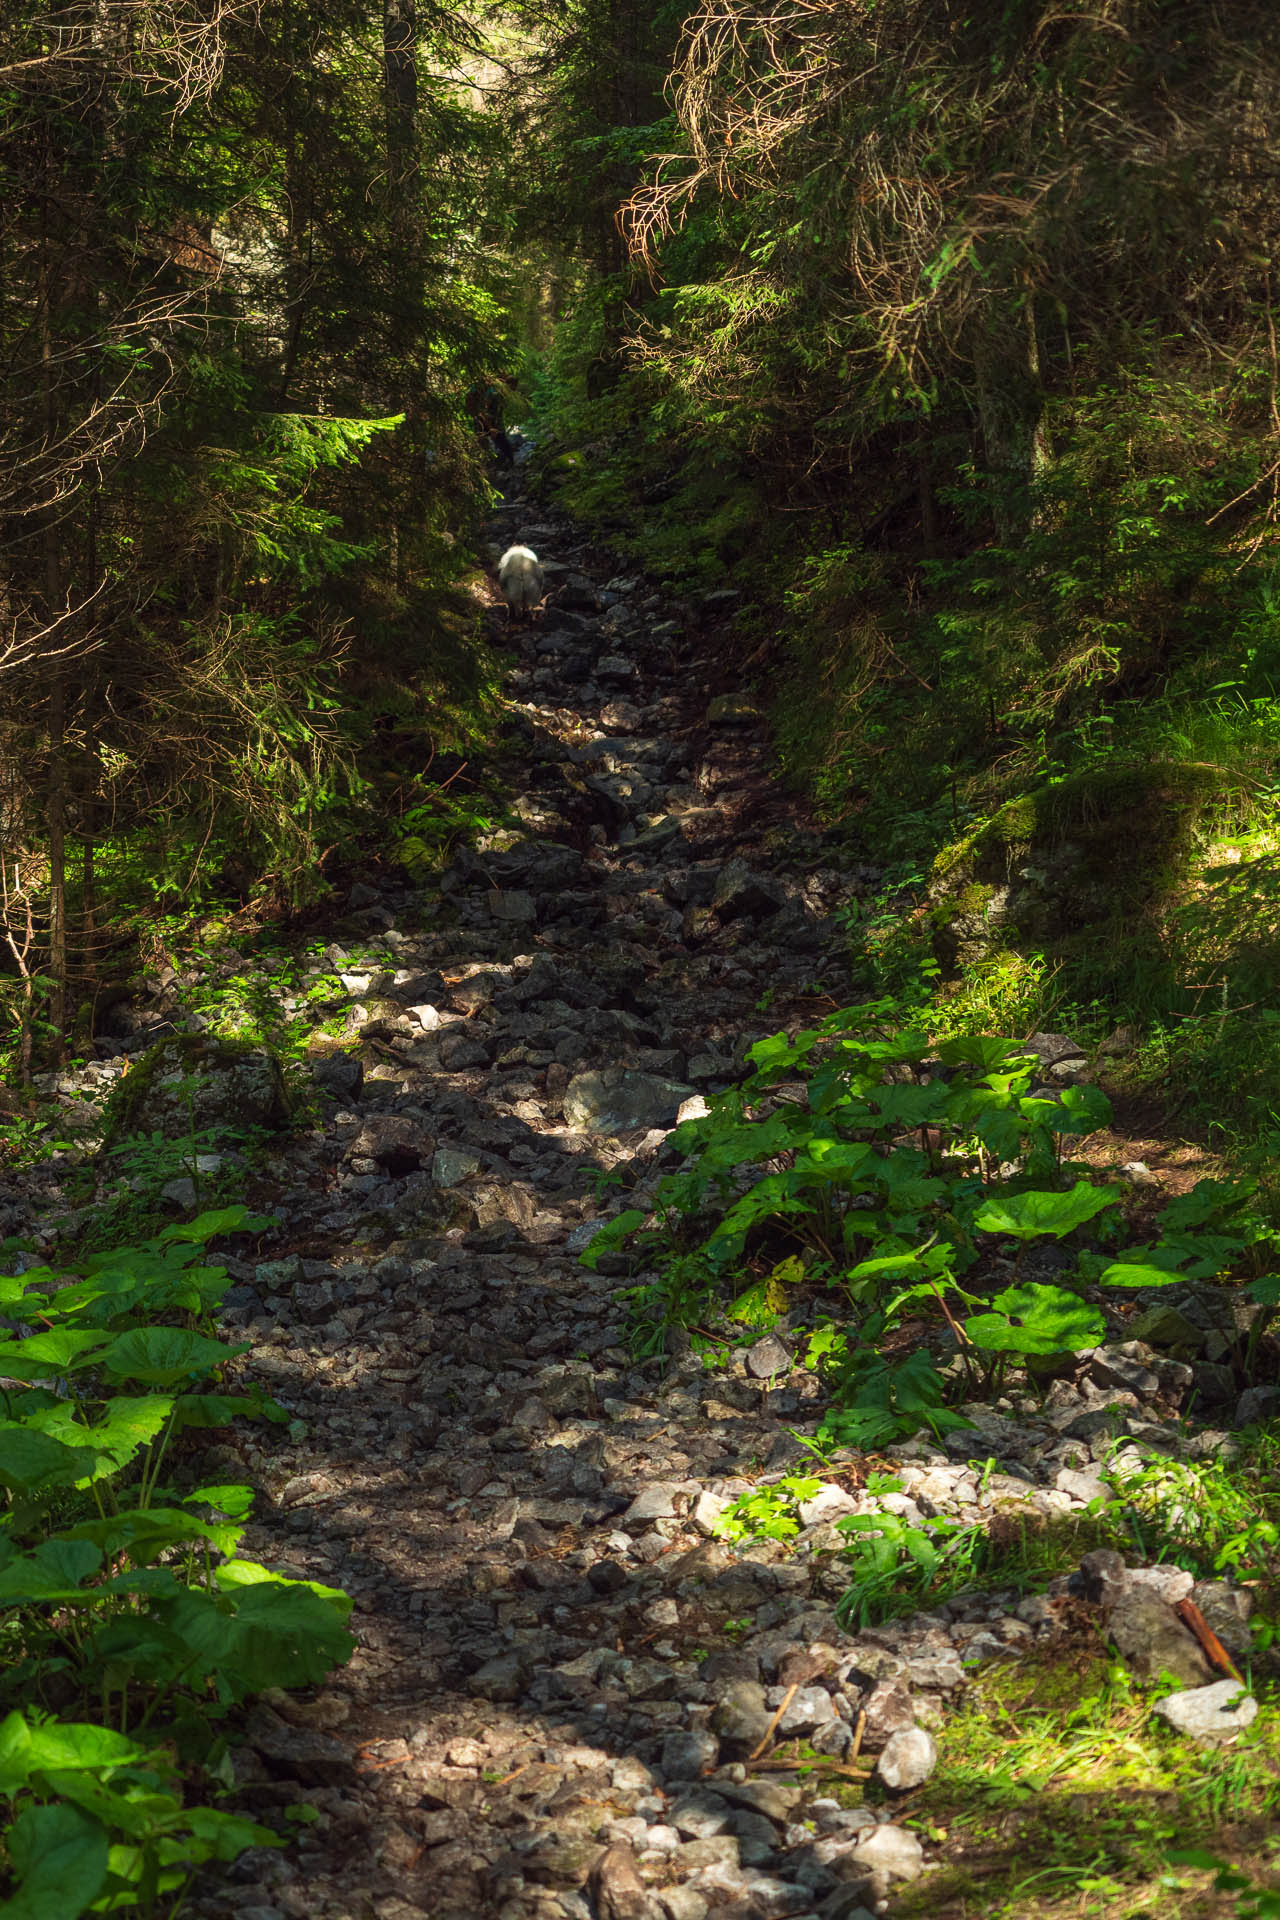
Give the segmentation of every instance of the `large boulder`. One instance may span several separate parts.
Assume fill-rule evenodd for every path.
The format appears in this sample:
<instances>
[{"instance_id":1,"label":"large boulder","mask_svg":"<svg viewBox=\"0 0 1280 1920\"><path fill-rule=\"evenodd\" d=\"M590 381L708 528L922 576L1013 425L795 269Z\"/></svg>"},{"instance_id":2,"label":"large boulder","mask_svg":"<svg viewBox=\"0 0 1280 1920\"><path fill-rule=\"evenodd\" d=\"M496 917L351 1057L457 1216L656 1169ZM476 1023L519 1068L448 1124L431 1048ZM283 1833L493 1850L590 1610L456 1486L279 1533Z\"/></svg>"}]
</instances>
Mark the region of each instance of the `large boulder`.
<instances>
[{"instance_id":1,"label":"large boulder","mask_svg":"<svg viewBox=\"0 0 1280 1920\"><path fill-rule=\"evenodd\" d=\"M272 1049L260 1044L190 1034L169 1036L150 1049L124 1077L112 1096L107 1116L106 1145L128 1136L159 1134L174 1140L201 1134L239 1138L259 1129L278 1131L289 1125L293 1113L280 1061Z\"/></svg>"},{"instance_id":2,"label":"large boulder","mask_svg":"<svg viewBox=\"0 0 1280 1920\"><path fill-rule=\"evenodd\" d=\"M489 886L501 890L549 891L573 885L583 869L583 856L572 848L550 840L526 838L516 840L504 847L490 847L481 852L465 849L458 854L454 863L464 879L471 884L487 882Z\"/></svg>"},{"instance_id":3,"label":"large boulder","mask_svg":"<svg viewBox=\"0 0 1280 1920\"><path fill-rule=\"evenodd\" d=\"M611 1136L634 1130L674 1127L680 1106L694 1090L688 1085L635 1069L614 1067L578 1073L569 1083L563 1099L564 1118L570 1125L592 1133Z\"/></svg>"},{"instance_id":4,"label":"large boulder","mask_svg":"<svg viewBox=\"0 0 1280 1920\"><path fill-rule=\"evenodd\" d=\"M1009 802L973 831L944 850L935 863L929 891L934 948L943 965L952 971L1024 945L1064 956L1091 951L1119 918L1144 916L1190 846L1197 819L1212 796L1212 776L1185 765L1154 765L1082 775Z\"/></svg>"}]
</instances>

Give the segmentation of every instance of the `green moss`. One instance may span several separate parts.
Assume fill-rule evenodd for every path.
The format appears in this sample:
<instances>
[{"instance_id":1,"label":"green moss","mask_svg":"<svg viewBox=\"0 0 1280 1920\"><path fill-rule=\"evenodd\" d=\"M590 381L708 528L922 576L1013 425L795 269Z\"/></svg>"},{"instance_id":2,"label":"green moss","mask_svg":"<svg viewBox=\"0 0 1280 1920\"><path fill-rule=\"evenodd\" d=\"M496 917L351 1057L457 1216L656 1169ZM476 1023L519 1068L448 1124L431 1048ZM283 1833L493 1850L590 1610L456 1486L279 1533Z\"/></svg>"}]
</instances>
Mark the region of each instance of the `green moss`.
<instances>
[{"instance_id":1,"label":"green moss","mask_svg":"<svg viewBox=\"0 0 1280 1920\"><path fill-rule=\"evenodd\" d=\"M109 1148L141 1131L146 1108L161 1081L173 1074L190 1083L193 1100L197 1097L200 1082L217 1071L251 1059L261 1062L269 1097L263 1109L238 1123L234 1111L226 1116L227 1134L247 1133L270 1115L270 1123L286 1126L295 1108L277 1052L259 1040L213 1037L202 1034L183 1034L164 1037L130 1066L110 1095L104 1114L104 1145Z\"/></svg>"},{"instance_id":2,"label":"green moss","mask_svg":"<svg viewBox=\"0 0 1280 1920\"><path fill-rule=\"evenodd\" d=\"M986 1920L1061 1920L1083 1913L1147 1920L1217 1914L1223 1909L1209 1898L1210 1875L1192 1870L1170 1873L1168 1852L1173 1847L1202 1848L1266 1881L1269 1876L1259 1858L1270 1834L1280 1751L1280 1736L1266 1707L1253 1728L1230 1749L1197 1749L1150 1717L1149 1704L1094 1641L1070 1637L1017 1663L997 1663L979 1674L962 1710L949 1718L940 1742L940 1767L925 1789L912 1797L912 1820L926 1841L944 1836L942 1870L897 1895L892 1912L901 1920L955 1920L979 1914Z\"/></svg>"}]
</instances>

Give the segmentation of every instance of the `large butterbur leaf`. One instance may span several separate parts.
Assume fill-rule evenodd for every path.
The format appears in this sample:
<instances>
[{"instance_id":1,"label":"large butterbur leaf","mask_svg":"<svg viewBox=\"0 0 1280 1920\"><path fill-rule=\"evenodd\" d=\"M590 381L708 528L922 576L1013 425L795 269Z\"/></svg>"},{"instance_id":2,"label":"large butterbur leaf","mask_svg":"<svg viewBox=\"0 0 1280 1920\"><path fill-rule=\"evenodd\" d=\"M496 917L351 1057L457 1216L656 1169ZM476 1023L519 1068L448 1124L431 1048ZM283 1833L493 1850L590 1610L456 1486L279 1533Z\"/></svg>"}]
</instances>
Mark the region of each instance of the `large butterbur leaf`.
<instances>
[{"instance_id":1,"label":"large butterbur leaf","mask_svg":"<svg viewBox=\"0 0 1280 1920\"><path fill-rule=\"evenodd\" d=\"M190 1377L208 1375L215 1367L249 1350L246 1344L232 1346L185 1329L162 1327L134 1328L119 1336L99 1356L100 1364L114 1377L139 1381L159 1386L170 1386Z\"/></svg>"},{"instance_id":2,"label":"large butterbur leaf","mask_svg":"<svg viewBox=\"0 0 1280 1920\"><path fill-rule=\"evenodd\" d=\"M97 1362L95 1349L102 1348L109 1336L97 1330L62 1327L32 1335L25 1340L0 1342L0 1373L22 1380L32 1380L47 1376L57 1377L70 1374Z\"/></svg>"},{"instance_id":3,"label":"large butterbur leaf","mask_svg":"<svg viewBox=\"0 0 1280 1920\"><path fill-rule=\"evenodd\" d=\"M1054 1286L1032 1283L1005 1290L992 1300L989 1311L968 1317L964 1330L971 1344L985 1351L1025 1355L1083 1351L1098 1345L1105 1339L1105 1315L1070 1292Z\"/></svg>"},{"instance_id":4,"label":"large butterbur leaf","mask_svg":"<svg viewBox=\"0 0 1280 1920\"><path fill-rule=\"evenodd\" d=\"M97 1457L93 1444L69 1445L56 1437L19 1423L0 1421L0 1485L15 1494L30 1497L73 1486L84 1476L91 1474Z\"/></svg>"},{"instance_id":5,"label":"large butterbur leaf","mask_svg":"<svg viewBox=\"0 0 1280 1920\"><path fill-rule=\"evenodd\" d=\"M20 1814L4 1836L11 1869L17 1881L17 1891L0 1906L0 1920L76 1920L98 1896L107 1877L109 1854L107 1835L96 1821L67 1804L30 1806Z\"/></svg>"},{"instance_id":6,"label":"large butterbur leaf","mask_svg":"<svg viewBox=\"0 0 1280 1920\"><path fill-rule=\"evenodd\" d=\"M1070 1191L1032 1191L994 1197L986 1202L975 1214L975 1225L981 1230L1028 1240L1041 1236L1063 1237L1118 1202L1119 1194L1081 1180Z\"/></svg>"},{"instance_id":7,"label":"large butterbur leaf","mask_svg":"<svg viewBox=\"0 0 1280 1920\"><path fill-rule=\"evenodd\" d=\"M101 1566L104 1554L92 1541L61 1536L46 1541L31 1551L13 1556L0 1570L0 1608L38 1603L67 1602L84 1599L80 1584Z\"/></svg>"},{"instance_id":8,"label":"large butterbur leaf","mask_svg":"<svg viewBox=\"0 0 1280 1920\"><path fill-rule=\"evenodd\" d=\"M52 1771L108 1768L129 1765L145 1757L145 1751L127 1736L109 1728L86 1723L29 1720L16 1710L0 1722L0 1795L14 1795L36 1777Z\"/></svg>"}]
</instances>

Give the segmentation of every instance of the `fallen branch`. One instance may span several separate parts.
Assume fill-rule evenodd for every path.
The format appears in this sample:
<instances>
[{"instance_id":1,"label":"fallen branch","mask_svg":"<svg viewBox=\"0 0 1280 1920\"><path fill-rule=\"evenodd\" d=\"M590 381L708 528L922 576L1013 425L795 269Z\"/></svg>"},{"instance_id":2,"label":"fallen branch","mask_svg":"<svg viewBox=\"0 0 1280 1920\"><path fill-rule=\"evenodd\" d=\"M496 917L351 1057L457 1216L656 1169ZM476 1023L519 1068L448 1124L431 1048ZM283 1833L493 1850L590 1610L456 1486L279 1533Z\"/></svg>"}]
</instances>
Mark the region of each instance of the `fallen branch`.
<instances>
[{"instance_id":1,"label":"fallen branch","mask_svg":"<svg viewBox=\"0 0 1280 1920\"><path fill-rule=\"evenodd\" d=\"M1219 1671L1244 1684L1243 1678L1227 1650L1212 1630L1196 1605L1189 1599L1184 1598L1176 1603L1174 1610L1196 1639L1210 1664Z\"/></svg>"}]
</instances>

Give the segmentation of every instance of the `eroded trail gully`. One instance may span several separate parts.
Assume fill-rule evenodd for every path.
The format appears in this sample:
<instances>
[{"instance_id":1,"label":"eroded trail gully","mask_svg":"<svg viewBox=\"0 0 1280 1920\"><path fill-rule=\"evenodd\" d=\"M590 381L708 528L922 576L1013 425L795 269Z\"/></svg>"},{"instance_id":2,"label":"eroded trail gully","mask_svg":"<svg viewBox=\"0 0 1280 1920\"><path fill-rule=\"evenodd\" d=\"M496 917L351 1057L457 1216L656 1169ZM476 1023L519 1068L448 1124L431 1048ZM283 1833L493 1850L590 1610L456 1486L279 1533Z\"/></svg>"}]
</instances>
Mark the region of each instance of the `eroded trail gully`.
<instances>
[{"instance_id":1,"label":"eroded trail gully","mask_svg":"<svg viewBox=\"0 0 1280 1920\"><path fill-rule=\"evenodd\" d=\"M328 1094L323 1126L282 1153L272 1205L283 1224L270 1261L238 1270L229 1326L255 1343L254 1370L307 1425L303 1442L248 1451L267 1493L244 1547L277 1569L341 1585L354 1596L359 1652L313 1702L279 1698L256 1708L236 1763L244 1806L260 1810L309 1799L316 1818L287 1853L248 1856L195 1897L206 1920L413 1920L757 1920L803 1913L852 1920L922 1869L921 1842L890 1814L830 1796L896 1733L936 1723L971 1663L1053 1629L1051 1604L997 1595L850 1639L832 1611L844 1585L832 1522L864 1497L837 1475L805 1512L805 1551L789 1557L767 1542L735 1555L710 1534L716 1513L749 1476L805 1458L791 1430L816 1417L816 1385L774 1333L723 1367L635 1365L626 1348L618 1279L578 1264L594 1223L676 1164L664 1142L684 1100L730 1083L745 1045L799 1013L818 1018L848 986L834 911L872 876L836 868L769 778L763 737L747 703L709 688L697 656L729 607L717 599L679 617L642 581L616 578L572 533L515 501L498 514L495 540L527 539L549 564L550 607L523 635L510 687L524 744L517 809L527 831L454 863L438 907L394 890L353 900L379 965L344 973L365 1069L338 1055L317 1070ZM981 1479L960 1460L917 1447L899 1510L976 1517L1006 1495L1061 1513L1097 1491L1087 1446L1064 1442L1058 1425L991 1417L975 1444L1002 1468ZM799 1735L834 1762L824 1785L791 1779L768 1754ZM924 1730L899 1742L901 1785L929 1771L932 1742Z\"/></svg>"},{"instance_id":2,"label":"eroded trail gully","mask_svg":"<svg viewBox=\"0 0 1280 1920\"><path fill-rule=\"evenodd\" d=\"M820 977L839 992L841 939L829 916L868 876L834 869L770 781L761 731L745 701L708 697L697 658L732 597L677 618L642 581L614 578L568 529L515 501L496 516L495 540L529 539L548 565L549 609L521 634L510 690L527 750L517 807L528 837L454 864L436 920L407 894L365 900L363 950L385 948L386 975L345 975L365 1041L363 1084L335 1057L323 1135L292 1149L277 1258L246 1274L232 1297L232 1325L258 1342L253 1368L309 1426L305 1443L260 1456L270 1495L244 1546L280 1569L340 1584L354 1595L359 1652L316 1701L259 1708L238 1767L250 1805L309 1798L320 1817L286 1856L251 1856L197 1898L205 1915L286 1916L674 1916L802 1912L837 1883L821 1870L810 1887L776 1873L798 1790L740 1769L695 1806L693 1782L755 1744L770 1718L758 1654L726 1620L773 1632L768 1681L786 1645L846 1644L831 1619L838 1580L810 1595L811 1566L772 1564L772 1549L738 1563L707 1532L732 1476L801 1455L787 1429L805 1416L812 1380L772 1378L785 1350L720 1373L632 1365L614 1279L578 1264L591 1225L675 1163L662 1149L684 1099L730 1082L745 1042L777 1027L781 1006ZM832 1722L831 1751L850 1740L838 1691L798 1690L781 1732ZM598 1170L626 1183L593 1198Z\"/></svg>"}]
</instances>

